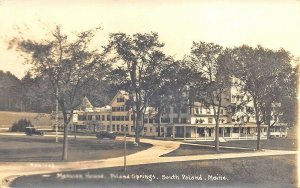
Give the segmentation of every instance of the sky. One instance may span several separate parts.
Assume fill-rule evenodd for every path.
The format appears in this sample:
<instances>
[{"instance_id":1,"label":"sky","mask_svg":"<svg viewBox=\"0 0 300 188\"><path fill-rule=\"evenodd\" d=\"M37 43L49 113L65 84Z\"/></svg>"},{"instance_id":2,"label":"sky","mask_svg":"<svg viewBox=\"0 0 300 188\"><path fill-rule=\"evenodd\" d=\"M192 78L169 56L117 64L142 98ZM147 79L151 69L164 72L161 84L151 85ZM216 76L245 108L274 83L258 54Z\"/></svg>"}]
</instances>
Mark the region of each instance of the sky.
<instances>
[{"instance_id":1,"label":"sky","mask_svg":"<svg viewBox=\"0 0 300 188\"><path fill-rule=\"evenodd\" d=\"M193 41L198 41L212 42L227 47L233 47L245 44L254 47L259 44L264 47L276 50L283 48L289 51L296 57L300 57L300 0L231 0L223 1L211 0L185 1L175 0L171 1L147 0L143 1L133 0L75 0L71 1L67 0L0 0L0 70L9 71L21 78L29 68L16 51L7 49L7 41L18 34L18 27L27 36L39 40L47 37L47 29L49 25L59 24L66 33L78 32L100 26L104 29L97 35L94 44L100 47L107 44L109 33L121 32L132 34L139 32L144 33L153 31L158 32L160 41L165 43L164 52L178 59L189 53Z\"/></svg>"}]
</instances>

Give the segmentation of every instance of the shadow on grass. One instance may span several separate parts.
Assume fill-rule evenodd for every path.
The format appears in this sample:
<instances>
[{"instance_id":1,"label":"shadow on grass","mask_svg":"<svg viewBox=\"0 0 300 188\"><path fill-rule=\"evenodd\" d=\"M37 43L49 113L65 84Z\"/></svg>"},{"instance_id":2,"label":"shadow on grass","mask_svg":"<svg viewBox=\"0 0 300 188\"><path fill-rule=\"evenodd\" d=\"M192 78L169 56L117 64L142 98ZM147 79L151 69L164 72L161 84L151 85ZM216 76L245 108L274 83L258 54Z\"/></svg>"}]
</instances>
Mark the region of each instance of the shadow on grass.
<instances>
[{"instance_id":1,"label":"shadow on grass","mask_svg":"<svg viewBox=\"0 0 300 188\"><path fill-rule=\"evenodd\" d=\"M198 155L212 154L231 153L236 153L249 152L253 152L254 150L250 148L248 149L242 148L244 149L234 148L226 148L220 147L219 151L215 151L215 148L209 145L205 146L206 145L193 145L181 144L180 147L173 151L169 153L163 155L160 157L172 157L179 156Z\"/></svg>"},{"instance_id":2,"label":"shadow on grass","mask_svg":"<svg viewBox=\"0 0 300 188\"><path fill-rule=\"evenodd\" d=\"M265 140L261 140L260 143L262 149L266 149L283 150L294 150L294 151L298 149L297 143L298 143L297 138L273 138L271 139ZM220 142L220 146L227 147L242 147L256 149L257 145L257 140L233 140L221 143ZM207 141L205 144L213 146L214 144L214 142ZM190 142L193 143L198 144L202 144L205 142Z\"/></svg>"},{"instance_id":3,"label":"shadow on grass","mask_svg":"<svg viewBox=\"0 0 300 188\"><path fill-rule=\"evenodd\" d=\"M296 187L296 166L295 168L296 158L295 154L287 156L280 156L258 157L243 158L216 160L162 163L128 166L126 172L123 171L123 167L118 167L98 169L80 170L76 171L53 173L41 175L23 176L16 179L10 186L14 187L40 187L123 187L201 187L233 187L237 188L244 187L258 187L267 188ZM212 179L209 177L224 177L227 179ZM202 178L200 179L192 178L197 176Z\"/></svg>"},{"instance_id":4,"label":"shadow on grass","mask_svg":"<svg viewBox=\"0 0 300 188\"><path fill-rule=\"evenodd\" d=\"M41 137L30 137L22 136L18 137L6 136L0 136L0 161L3 162L61 162L62 150L62 140L57 144L53 138ZM119 157L124 155L124 142L116 140L104 140L88 139L78 138L75 140L69 139L68 144L68 161L100 160L110 158ZM138 147L133 144L133 142L127 142L127 155L129 155L149 148L152 146L151 144L141 143Z\"/></svg>"}]
</instances>

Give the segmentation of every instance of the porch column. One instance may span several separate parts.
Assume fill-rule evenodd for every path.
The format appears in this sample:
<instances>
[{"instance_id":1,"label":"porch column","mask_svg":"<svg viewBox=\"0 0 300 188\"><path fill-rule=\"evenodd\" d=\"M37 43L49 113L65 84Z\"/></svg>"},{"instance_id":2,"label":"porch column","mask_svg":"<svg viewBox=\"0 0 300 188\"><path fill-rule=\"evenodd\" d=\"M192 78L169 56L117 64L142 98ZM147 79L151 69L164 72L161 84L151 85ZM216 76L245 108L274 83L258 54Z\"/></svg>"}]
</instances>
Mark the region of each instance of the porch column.
<instances>
[{"instance_id":1,"label":"porch column","mask_svg":"<svg viewBox=\"0 0 300 188\"><path fill-rule=\"evenodd\" d=\"M186 140L186 125L184 123L183 127L184 125L184 140Z\"/></svg>"},{"instance_id":2,"label":"porch column","mask_svg":"<svg viewBox=\"0 0 300 188\"><path fill-rule=\"evenodd\" d=\"M204 129L205 141L206 139L206 126Z\"/></svg>"},{"instance_id":3,"label":"porch column","mask_svg":"<svg viewBox=\"0 0 300 188\"><path fill-rule=\"evenodd\" d=\"M282 128L280 126L280 137L282 137Z\"/></svg>"},{"instance_id":4,"label":"porch column","mask_svg":"<svg viewBox=\"0 0 300 188\"><path fill-rule=\"evenodd\" d=\"M164 137L165 140L166 136L167 129L165 125L163 126L164 132L163 131Z\"/></svg>"},{"instance_id":5,"label":"porch column","mask_svg":"<svg viewBox=\"0 0 300 188\"><path fill-rule=\"evenodd\" d=\"M287 129L289 128L285 127L285 137L287 137Z\"/></svg>"},{"instance_id":6,"label":"porch column","mask_svg":"<svg viewBox=\"0 0 300 188\"><path fill-rule=\"evenodd\" d=\"M175 125L173 123L172 130L173 139L175 139Z\"/></svg>"},{"instance_id":7,"label":"porch column","mask_svg":"<svg viewBox=\"0 0 300 188\"><path fill-rule=\"evenodd\" d=\"M197 131L197 127L194 127L195 131L195 138L199 137L198 136L197 133L198 135Z\"/></svg>"},{"instance_id":8,"label":"porch column","mask_svg":"<svg viewBox=\"0 0 300 188\"><path fill-rule=\"evenodd\" d=\"M240 125L239 127L239 140L240 138Z\"/></svg>"},{"instance_id":9,"label":"porch column","mask_svg":"<svg viewBox=\"0 0 300 188\"><path fill-rule=\"evenodd\" d=\"M225 135L224 131L225 133L225 127L222 128L223 137L223 139Z\"/></svg>"},{"instance_id":10,"label":"porch column","mask_svg":"<svg viewBox=\"0 0 300 188\"><path fill-rule=\"evenodd\" d=\"M234 128L230 127L230 138L232 138L232 133L233 129Z\"/></svg>"}]
</instances>

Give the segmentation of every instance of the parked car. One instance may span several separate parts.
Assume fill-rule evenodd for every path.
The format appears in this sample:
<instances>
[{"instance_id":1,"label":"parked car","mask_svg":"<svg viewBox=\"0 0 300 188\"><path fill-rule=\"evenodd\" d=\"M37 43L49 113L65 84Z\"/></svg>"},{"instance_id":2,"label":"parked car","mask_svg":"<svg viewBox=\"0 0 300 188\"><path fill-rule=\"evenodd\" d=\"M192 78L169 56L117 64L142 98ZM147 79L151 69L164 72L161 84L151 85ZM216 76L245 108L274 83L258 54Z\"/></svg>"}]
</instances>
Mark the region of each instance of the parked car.
<instances>
[{"instance_id":1,"label":"parked car","mask_svg":"<svg viewBox=\"0 0 300 188\"><path fill-rule=\"evenodd\" d=\"M25 130L25 134L29 136L35 135L39 135L43 136L44 134L44 132L36 129L37 128L31 127L26 127Z\"/></svg>"},{"instance_id":2,"label":"parked car","mask_svg":"<svg viewBox=\"0 0 300 188\"><path fill-rule=\"evenodd\" d=\"M96 136L97 139L106 139L104 138L109 139L116 139L116 134L112 132L105 131L101 131L97 133Z\"/></svg>"}]
</instances>

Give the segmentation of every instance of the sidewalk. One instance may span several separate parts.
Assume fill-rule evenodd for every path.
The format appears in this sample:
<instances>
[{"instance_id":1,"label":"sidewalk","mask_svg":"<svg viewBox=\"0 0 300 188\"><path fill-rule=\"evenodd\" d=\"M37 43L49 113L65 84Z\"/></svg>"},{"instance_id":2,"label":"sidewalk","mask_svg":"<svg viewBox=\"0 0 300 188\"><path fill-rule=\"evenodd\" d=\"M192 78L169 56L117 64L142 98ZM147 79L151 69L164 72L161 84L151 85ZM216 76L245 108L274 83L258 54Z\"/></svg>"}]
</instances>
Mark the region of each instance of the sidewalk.
<instances>
[{"instance_id":1,"label":"sidewalk","mask_svg":"<svg viewBox=\"0 0 300 188\"><path fill-rule=\"evenodd\" d=\"M182 142L174 141L166 141L146 139L141 139L141 142L153 144L153 147L143 151L127 156L127 166L134 165L157 163L176 162L185 161L206 160L221 159L238 158L253 157L264 156L285 155L298 154L298 151L293 151L271 150L237 153L213 154L198 155L188 156L164 157L159 157L162 155L170 152L178 148ZM22 162L16 163L8 162L0 163L0 179L2 183L1 187L9 185L9 182L13 180L16 177L23 175L28 175L49 173L67 171L81 170L103 168L123 166L124 162L124 157L118 157L102 160L85 161L75 162L65 162L45 163L47 162L39 163L41 162L33 163ZM132 138L128 138L129 141L134 139Z\"/></svg>"}]
</instances>

